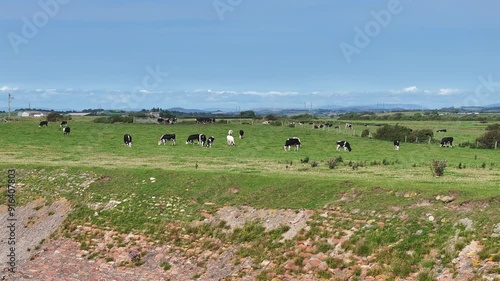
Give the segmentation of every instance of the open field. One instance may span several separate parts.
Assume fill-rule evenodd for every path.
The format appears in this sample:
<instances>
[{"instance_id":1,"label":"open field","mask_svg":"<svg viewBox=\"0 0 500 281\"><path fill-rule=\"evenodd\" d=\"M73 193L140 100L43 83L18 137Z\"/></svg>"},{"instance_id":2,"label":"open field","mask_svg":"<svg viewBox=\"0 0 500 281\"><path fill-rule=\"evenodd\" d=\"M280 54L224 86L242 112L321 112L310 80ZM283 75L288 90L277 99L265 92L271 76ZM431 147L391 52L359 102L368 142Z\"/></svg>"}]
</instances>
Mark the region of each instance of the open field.
<instances>
[{"instance_id":1,"label":"open field","mask_svg":"<svg viewBox=\"0 0 500 281\"><path fill-rule=\"evenodd\" d=\"M95 257L112 259L92 244L90 234L76 233L77 226L86 225L101 231L107 230L144 235L159 245L171 244L182 249L188 249L190 244L199 244L200 238L235 247L236 263L245 258L252 260L256 278L264 280L288 274L328 279L341 275L362 277L384 275L389 279L408 278L419 280L434 280L431 276L468 274L471 278L498 276L500 221L500 150L471 149L457 146L462 142L472 142L483 133L487 124L472 122L398 122L413 129L447 129L447 133L437 133L435 139L452 135L455 139L453 148L440 148L438 143L424 144L402 143L400 151L395 151L391 142L358 137L362 130L367 128L376 133L375 121L366 127L355 121L353 130L339 129L314 129L309 125L295 127L241 124L237 122L200 125L180 122L174 125L138 124L98 124L90 122L90 117L70 120L71 134L65 137L57 123L50 123L48 127L38 128L38 121L29 119L1 124L0 170L6 178L8 168L16 168L19 185L17 198L21 205L42 198L47 206L63 197L71 203L73 211L57 233L76 240ZM241 230L247 238L227 233L224 225L191 227L192 223L214 216L223 206L247 206L258 209L313 210L314 214L307 229L301 231L291 242L278 242L279 233L264 235L250 224ZM303 269L300 251L291 249L306 242L316 247L311 254L327 254L327 268ZM212 148L184 144L187 136L197 132L216 137ZM462 251L477 240L480 244L466 271L456 267ZM432 159L447 160L447 166L442 177L434 177L430 168ZM299 137L303 145L299 151L284 151L283 144L288 137ZM177 144L157 145L158 139L164 133L176 133ZM336 150L336 140L348 140L353 148L352 152ZM229 128L235 131L236 147L227 146L225 137ZM133 135L133 147L122 145L125 132ZM342 251L354 256L342 256L332 239L342 240ZM239 129L245 130L244 140L237 139ZM328 161L338 159L335 168L331 170ZM265 260L274 263L276 267L261 266ZM201 269L195 275L203 276L206 272ZM282 257L284 252L293 252L287 257ZM180 239L187 234L191 239Z\"/></svg>"}]
</instances>

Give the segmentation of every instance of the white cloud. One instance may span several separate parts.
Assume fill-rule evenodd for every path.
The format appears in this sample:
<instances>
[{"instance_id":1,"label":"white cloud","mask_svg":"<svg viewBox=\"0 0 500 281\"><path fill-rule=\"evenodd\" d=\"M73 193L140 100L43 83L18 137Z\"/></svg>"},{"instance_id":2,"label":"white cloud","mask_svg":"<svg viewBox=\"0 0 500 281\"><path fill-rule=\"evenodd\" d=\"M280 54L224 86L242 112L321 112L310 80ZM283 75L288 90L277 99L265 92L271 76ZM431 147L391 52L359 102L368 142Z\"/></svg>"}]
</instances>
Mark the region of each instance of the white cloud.
<instances>
[{"instance_id":1,"label":"white cloud","mask_svg":"<svg viewBox=\"0 0 500 281\"><path fill-rule=\"evenodd\" d=\"M287 92L271 91L267 92L249 91L244 91L243 94L250 95L263 96L261 97L270 96L295 96L300 94L296 92Z\"/></svg>"},{"instance_id":2,"label":"white cloud","mask_svg":"<svg viewBox=\"0 0 500 281\"><path fill-rule=\"evenodd\" d=\"M11 88L7 86L2 86L0 89L1 92L11 91L15 91L19 89L17 88Z\"/></svg>"},{"instance_id":3,"label":"white cloud","mask_svg":"<svg viewBox=\"0 0 500 281\"><path fill-rule=\"evenodd\" d=\"M457 94L461 92L459 89L445 88L441 88L443 89L439 89L437 93L439 95L450 95Z\"/></svg>"},{"instance_id":4,"label":"white cloud","mask_svg":"<svg viewBox=\"0 0 500 281\"><path fill-rule=\"evenodd\" d=\"M301 95L297 92L292 92L270 91L265 92L255 91L241 91L241 92L226 90L213 90L210 89L206 90L196 90L193 92L207 92L211 94L220 95L228 94L237 95L248 95L265 97L270 96L294 96Z\"/></svg>"},{"instance_id":5,"label":"white cloud","mask_svg":"<svg viewBox=\"0 0 500 281\"><path fill-rule=\"evenodd\" d=\"M406 88L405 89L404 87L403 92L408 93L413 93L417 91L419 89L415 86L411 86Z\"/></svg>"}]
</instances>

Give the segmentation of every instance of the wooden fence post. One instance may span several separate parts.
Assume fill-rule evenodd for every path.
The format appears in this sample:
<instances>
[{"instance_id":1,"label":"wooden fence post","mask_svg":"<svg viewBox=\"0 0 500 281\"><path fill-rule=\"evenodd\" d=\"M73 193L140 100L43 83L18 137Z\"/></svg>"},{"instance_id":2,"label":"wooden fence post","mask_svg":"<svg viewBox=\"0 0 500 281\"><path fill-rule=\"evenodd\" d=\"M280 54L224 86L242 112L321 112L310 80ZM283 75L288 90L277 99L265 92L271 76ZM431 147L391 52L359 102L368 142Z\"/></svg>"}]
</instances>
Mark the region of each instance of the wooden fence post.
<instances>
[{"instance_id":1,"label":"wooden fence post","mask_svg":"<svg viewBox=\"0 0 500 281\"><path fill-rule=\"evenodd\" d=\"M494 149L496 150L498 147L498 141L495 141L495 145Z\"/></svg>"},{"instance_id":2,"label":"wooden fence post","mask_svg":"<svg viewBox=\"0 0 500 281\"><path fill-rule=\"evenodd\" d=\"M407 140L407 136L405 136L405 139L404 141L406 144Z\"/></svg>"},{"instance_id":3,"label":"wooden fence post","mask_svg":"<svg viewBox=\"0 0 500 281\"><path fill-rule=\"evenodd\" d=\"M432 143L431 142L431 137L429 136L428 144Z\"/></svg>"}]
</instances>

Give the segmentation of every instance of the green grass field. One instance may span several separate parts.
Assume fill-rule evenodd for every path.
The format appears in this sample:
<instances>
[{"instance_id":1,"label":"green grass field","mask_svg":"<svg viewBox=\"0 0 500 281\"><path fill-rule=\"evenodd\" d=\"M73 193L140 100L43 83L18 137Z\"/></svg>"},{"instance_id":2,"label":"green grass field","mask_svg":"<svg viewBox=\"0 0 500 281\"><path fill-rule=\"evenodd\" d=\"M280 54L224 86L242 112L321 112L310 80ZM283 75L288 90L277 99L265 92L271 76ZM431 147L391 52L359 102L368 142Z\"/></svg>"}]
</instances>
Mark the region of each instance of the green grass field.
<instances>
[{"instance_id":1,"label":"green grass field","mask_svg":"<svg viewBox=\"0 0 500 281\"><path fill-rule=\"evenodd\" d=\"M214 212L218 208L228 205L273 209L321 209L327 206L338 206L350 213L360 209L359 219L387 217L392 219L390 214L403 212L409 217L407 228L421 228L426 213L431 213L442 222L425 231L436 233L442 230L442 236L431 243L427 240L418 242L415 247L429 243L433 246L453 233L452 223L464 217L472 219L477 224L474 235L467 235L465 243L478 237L489 237L500 218L500 150L471 149L457 146L462 142L472 142L484 132L485 124L470 122L399 122L413 129L429 128L434 130L446 128L448 133L434 137L454 136L454 148L441 148L437 143L425 144L402 143L400 151L395 151L391 142L358 137L362 130L368 128L375 134L376 126L365 127L353 121L354 131L330 129L314 129L309 125L294 127L256 124L223 123L199 125L180 122L174 125L140 124L92 124L90 117L70 120L71 134L65 137L57 123L51 123L48 127L38 128L38 121L29 119L0 124L1 145L0 149L2 174L7 178L7 169L15 168L21 185L17 199L23 203L42 197L50 201L63 196L71 201L75 209L65 225L87 223L124 232L139 232L154 236L157 240L164 241L162 225L175 222L181 223L201 219L200 211ZM187 136L197 132L216 137L212 148L184 144ZM360 231L359 233L373 249L392 242ZM433 176L430 166L433 159L446 160L447 166L442 177ZM284 151L283 144L288 137L300 137L303 147L298 151ZM246 131L244 139L235 138L236 147L227 146L225 137L229 129ZM486 241L487 257L497 259L500 248L498 238ZM166 133L176 133L177 144L157 145L159 137ZM347 140L352 144L352 152L336 151L336 140ZM450 206L434 199L439 195L451 195L455 198ZM99 179L84 189L78 187L88 175ZM133 136L133 148L123 146L123 136L126 132ZM121 202L116 208L106 210L101 208L112 199ZM390 228L390 235L404 236L399 228ZM337 166L331 170L327 162L337 158ZM230 188L237 188L237 193L229 192ZM174 206L167 210L157 206ZM345 246L355 248L355 243Z\"/></svg>"}]
</instances>

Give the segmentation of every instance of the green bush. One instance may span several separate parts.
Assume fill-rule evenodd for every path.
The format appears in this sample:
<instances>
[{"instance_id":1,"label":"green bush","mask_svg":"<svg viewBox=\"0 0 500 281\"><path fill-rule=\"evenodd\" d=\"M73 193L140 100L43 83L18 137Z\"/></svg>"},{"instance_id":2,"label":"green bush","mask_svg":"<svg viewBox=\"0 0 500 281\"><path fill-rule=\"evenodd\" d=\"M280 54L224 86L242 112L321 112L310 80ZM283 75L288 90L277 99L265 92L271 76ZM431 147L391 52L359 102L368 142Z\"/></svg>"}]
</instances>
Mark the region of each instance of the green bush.
<instances>
[{"instance_id":1,"label":"green bush","mask_svg":"<svg viewBox=\"0 0 500 281\"><path fill-rule=\"evenodd\" d=\"M52 112L47 115L47 121L52 122L56 122L62 120L63 120L63 116L61 114L54 112Z\"/></svg>"},{"instance_id":2,"label":"green bush","mask_svg":"<svg viewBox=\"0 0 500 281\"><path fill-rule=\"evenodd\" d=\"M133 123L133 117L131 116L110 116L108 117L100 117L93 120L94 123Z\"/></svg>"},{"instance_id":3,"label":"green bush","mask_svg":"<svg viewBox=\"0 0 500 281\"><path fill-rule=\"evenodd\" d=\"M378 128L376 134L375 132L374 138L382 140L392 141L395 140L404 140L406 136L411 135L409 134L413 131L409 128L404 126L397 125L391 126L393 125L385 125L379 128Z\"/></svg>"},{"instance_id":4,"label":"green bush","mask_svg":"<svg viewBox=\"0 0 500 281\"><path fill-rule=\"evenodd\" d=\"M407 141L410 142L418 142L423 143L421 142L426 142L429 140L429 136L431 139L434 135L433 131L430 129L423 129L419 130L415 130L411 132L408 136Z\"/></svg>"},{"instance_id":5,"label":"green bush","mask_svg":"<svg viewBox=\"0 0 500 281\"><path fill-rule=\"evenodd\" d=\"M371 134L370 133L369 129L364 129L361 134L361 137L367 137Z\"/></svg>"},{"instance_id":6,"label":"green bush","mask_svg":"<svg viewBox=\"0 0 500 281\"><path fill-rule=\"evenodd\" d=\"M499 141L500 141L500 130L490 130L492 131L488 131L480 137L476 139L479 148L494 149L495 147L495 143Z\"/></svg>"},{"instance_id":7,"label":"green bush","mask_svg":"<svg viewBox=\"0 0 500 281\"><path fill-rule=\"evenodd\" d=\"M495 130L499 131L500 129L500 124L490 124L492 125L488 125L486 128L487 131L495 131Z\"/></svg>"}]
</instances>

